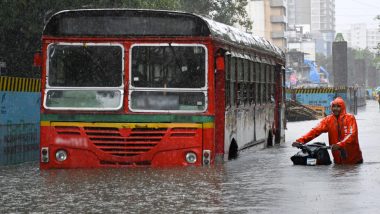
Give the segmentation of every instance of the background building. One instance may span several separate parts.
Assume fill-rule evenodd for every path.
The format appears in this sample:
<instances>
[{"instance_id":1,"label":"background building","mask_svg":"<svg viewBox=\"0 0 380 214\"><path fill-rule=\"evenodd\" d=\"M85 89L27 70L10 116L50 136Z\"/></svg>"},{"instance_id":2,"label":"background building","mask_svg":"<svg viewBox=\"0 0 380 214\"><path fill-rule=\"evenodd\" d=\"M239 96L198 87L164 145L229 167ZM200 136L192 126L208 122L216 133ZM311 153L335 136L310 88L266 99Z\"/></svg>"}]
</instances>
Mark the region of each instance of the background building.
<instances>
[{"instance_id":1,"label":"background building","mask_svg":"<svg viewBox=\"0 0 380 214\"><path fill-rule=\"evenodd\" d=\"M287 31L288 39L288 46L287 50L290 52L291 51L299 51L304 53L305 54L304 58L310 60L315 61L316 57L316 47L315 42L312 38L310 32L310 27L309 25L305 25L303 26L299 25L292 29L290 27L288 33Z\"/></svg>"},{"instance_id":2,"label":"background building","mask_svg":"<svg viewBox=\"0 0 380 214\"><path fill-rule=\"evenodd\" d=\"M286 12L287 0L248 0L247 10L248 16L253 23L253 28L252 30L255 35L261 36L268 40L273 42L276 45L283 49L286 49L287 45L286 31L287 27L287 14Z\"/></svg>"},{"instance_id":3,"label":"background building","mask_svg":"<svg viewBox=\"0 0 380 214\"><path fill-rule=\"evenodd\" d=\"M374 53L378 53L380 50L379 51L380 37L380 33L379 29L375 28L377 29L367 29L367 47L370 51Z\"/></svg>"},{"instance_id":4,"label":"background building","mask_svg":"<svg viewBox=\"0 0 380 214\"><path fill-rule=\"evenodd\" d=\"M379 29L375 28L371 29L368 29L366 24L364 23L358 23L356 24L352 24L349 29L343 31L342 33L344 37L348 44L348 47L355 49L367 49L371 51L372 53L376 53L379 51L377 47L380 42L380 33Z\"/></svg>"},{"instance_id":5,"label":"background building","mask_svg":"<svg viewBox=\"0 0 380 214\"><path fill-rule=\"evenodd\" d=\"M333 40L334 42L335 30L335 0L288 0L288 23L289 29L294 29L300 26L308 26L310 30L311 37L315 44L316 52L323 54L327 56L331 55L332 45Z\"/></svg>"}]
</instances>

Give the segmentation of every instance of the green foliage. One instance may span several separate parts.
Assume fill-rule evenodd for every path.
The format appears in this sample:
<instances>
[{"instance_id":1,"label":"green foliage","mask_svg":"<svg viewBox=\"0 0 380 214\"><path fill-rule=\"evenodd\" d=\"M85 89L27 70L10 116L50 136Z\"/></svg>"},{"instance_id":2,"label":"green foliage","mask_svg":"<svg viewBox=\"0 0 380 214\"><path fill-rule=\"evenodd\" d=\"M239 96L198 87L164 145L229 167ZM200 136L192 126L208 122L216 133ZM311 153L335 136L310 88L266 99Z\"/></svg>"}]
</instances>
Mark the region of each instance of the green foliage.
<instances>
[{"instance_id":1,"label":"green foliage","mask_svg":"<svg viewBox=\"0 0 380 214\"><path fill-rule=\"evenodd\" d=\"M237 23L245 27L249 30L253 24L247 18L247 14L244 7L247 5L247 0L79 0L0 0L0 59L3 59L7 64L7 68L11 76L39 77L40 74L32 69L33 59L33 54L41 48L40 40L43 27L50 16L56 12L62 10L84 8L141 8L150 9L179 10L191 12L210 17L216 20L230 25Z\"/></svg>"},{"instance_id":2,"label":"green foliage","mask_svg":"<svg viewBox=\"0 0 380 214\"><path fill-rule=\"evenodd\" d=\"M354 49L350 48L348 48L347 51L347 65L349 78L355 77L358 75L355 73L360 72L364 72L368 73L369 69L372 67L376 67L376 59L374 54L367 49L361 50ZM355 65L356 62L357 64L357 60L364 60L365 66L366 71L357 71Z\"/></svg>"},{"instance_id":3,"label":"green foliage","mask_svg":"<svg viewBox=\"0 0 380 214\"><path fill-rule=\"evenodd\" d=\"M252 30L252 22L248 19L248 15L245 9L248 3L248 0L181 0L181 10L194 13L201 15L210 17L215 20L229 25L238 24L246 28L246 30Z\"/></svg>"},{"instance_id":4,"label":"green foliage","mask_svg":"<svg viewBox=\"0 0 380 214\"><path fill-rule=\"evenodd\" d=\"M367 49L362 50L358 50L354 49L352 50L354 53L355 59L362 59L371 60L371 62L374 58L374 54L373 53L369 51L369 49L365 48Z\"/></svg>"}]
</instances>

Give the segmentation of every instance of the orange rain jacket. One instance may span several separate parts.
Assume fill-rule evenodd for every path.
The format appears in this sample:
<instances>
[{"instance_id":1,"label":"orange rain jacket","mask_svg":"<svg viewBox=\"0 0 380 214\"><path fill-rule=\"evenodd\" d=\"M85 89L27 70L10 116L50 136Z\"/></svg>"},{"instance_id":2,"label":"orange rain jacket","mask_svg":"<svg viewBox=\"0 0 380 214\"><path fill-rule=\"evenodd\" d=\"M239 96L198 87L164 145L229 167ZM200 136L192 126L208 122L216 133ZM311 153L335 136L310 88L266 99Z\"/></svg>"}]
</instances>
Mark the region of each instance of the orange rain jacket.
<instances>
[{"instance_id":1,"label":"orange rain jacket","mask_svg":"<svg viewBox=\"0 0 380 214\"><path fill-rule=\"evenodd\" d=\"M339 97L331 102L331 107L333 104L341 106L341 112L338 118L332 113L328 116L322 119L320 123L305 135L298 139L296 141L304 144L317 137L322 133L328 132L329 143L330 145L337 144L346 151L346 159L342 159L340 151L336 150L332 152L334 158L334 162L338 164L354 164L362 162L362 153L360 149L358 138L358 130L356 121L355 117L351 114L346 113L346 108L344 100Z\"/></svg>"}]
</instances>

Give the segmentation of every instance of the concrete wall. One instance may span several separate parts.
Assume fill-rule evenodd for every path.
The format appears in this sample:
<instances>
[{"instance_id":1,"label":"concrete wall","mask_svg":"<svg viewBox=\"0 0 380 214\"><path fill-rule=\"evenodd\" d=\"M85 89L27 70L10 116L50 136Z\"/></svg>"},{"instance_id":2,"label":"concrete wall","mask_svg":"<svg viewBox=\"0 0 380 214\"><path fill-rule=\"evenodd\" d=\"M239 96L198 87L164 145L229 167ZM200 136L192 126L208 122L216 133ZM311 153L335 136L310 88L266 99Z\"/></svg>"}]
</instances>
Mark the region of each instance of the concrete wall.
<instances>
[{"instance_id":1,"label":"concrete wall","mask_svg":"<svg viewBox=\"0 0 380 214\"><path fill-rule=\"evenodd\" d=\"M333 82L334 87L345 87L349 85L348 82L348 75L347 54L347 42L343 41L341 42L333 42L333 47L332 51L333 57L333 74L334 84Z\"/></svg>"},{"instance_id":2,"label":"concrete wall","mask_svg":"<svg viewBox=\"0 0 380 214\"><path fill-rule=\"evenodd\" d=\"M39 159L39 144L40 96L40 80L28 78L6 77L2 76L0 79L0 165L6 165L20 163L30 161L35 161Z\"/></svg>"}]
</instances>

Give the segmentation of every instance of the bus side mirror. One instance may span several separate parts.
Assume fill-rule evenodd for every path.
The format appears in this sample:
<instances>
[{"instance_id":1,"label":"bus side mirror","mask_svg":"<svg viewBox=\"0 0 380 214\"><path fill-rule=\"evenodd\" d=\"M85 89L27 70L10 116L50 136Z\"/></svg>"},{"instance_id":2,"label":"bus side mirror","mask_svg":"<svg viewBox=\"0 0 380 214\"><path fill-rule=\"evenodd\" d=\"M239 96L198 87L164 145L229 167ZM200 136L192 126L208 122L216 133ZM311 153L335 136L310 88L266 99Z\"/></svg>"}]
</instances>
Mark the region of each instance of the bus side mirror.
<instances>
[{"instance_id":1,"label":"bus side mirror","mask_svg":"<svg viewBox=\"0 0 380 214\"><path fill-rule=\"evenodd\" d=\"M225 70L225 66L224 57L222 56L217 56L216 59L216 70L219 71L223 71Z\"/></svg>"},{"instance_id":2,"label":"bus side mirror","mask_svg":"<svg viewBox=\"0 0 380 214\"><path fill-rule=\"evenodd\" d=\"M34 54L33 65L35 67L42 67L42 55L40 51L39 51Z\"/></svg>"}]
</instances>

